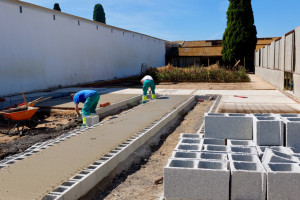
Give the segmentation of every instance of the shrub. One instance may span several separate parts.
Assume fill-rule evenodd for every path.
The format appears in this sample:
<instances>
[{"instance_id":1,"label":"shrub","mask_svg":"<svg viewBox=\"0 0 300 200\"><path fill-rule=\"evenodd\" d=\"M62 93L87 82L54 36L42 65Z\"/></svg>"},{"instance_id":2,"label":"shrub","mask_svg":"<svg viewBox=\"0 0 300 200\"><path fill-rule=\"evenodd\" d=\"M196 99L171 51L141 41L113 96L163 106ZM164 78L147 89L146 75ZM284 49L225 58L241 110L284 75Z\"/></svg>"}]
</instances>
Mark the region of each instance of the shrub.
<instances>
[{"instance_id":1,"label":"shrub","mask_svg":"<svg viewBox=\"0 0 300 200\"><path fill-rule=\"evenodd\" d=\"M157 68L150 68L144 73L150 75L151 75L156 82L249 82L250 80L249 76L248 76L244 67L240 67L234 70L227 70L224 68L217 65L213 65L208 67L185 67L183 68L175 67L168 65L163 67Z\"/></svg>"}]
</instances>

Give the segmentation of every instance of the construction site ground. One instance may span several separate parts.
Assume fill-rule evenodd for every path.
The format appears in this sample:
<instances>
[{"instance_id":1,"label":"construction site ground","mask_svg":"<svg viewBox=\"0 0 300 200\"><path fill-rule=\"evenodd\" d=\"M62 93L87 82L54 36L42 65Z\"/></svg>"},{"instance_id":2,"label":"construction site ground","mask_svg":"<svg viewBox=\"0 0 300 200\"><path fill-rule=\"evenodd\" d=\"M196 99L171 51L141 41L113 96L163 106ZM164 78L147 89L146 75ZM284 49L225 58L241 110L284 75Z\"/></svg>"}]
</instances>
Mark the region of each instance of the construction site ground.
<instances>
[{"instance_id":1,"label":"construction site ground","mask_svg":"<svg viewBox=\"0 0 300 200\"><path fill-rule=\"evenodd\" d=\"M204 113L208 111L213 102L209 101L200 102L189 112L178 126L176 130L171 130L167 138L162 138L159 146L153 148L153 152L151 156L144 159L140 165L134 165L130 170L118 175L108 189L97 187L82 199L158 199L162 196L163 190L163 168L175 147L180 133L195 133L199 128L203 120ZM197 95L214 94L222 94L222 99L218 108L219 112L267 112L280 113L284 112L289 113L300 113L300 108L298 102L277 90L271 85L265 82L256 75L250 75L251 82L247 83L162 83L156 86L157 93L180 94L193 94ZM81 122L76 116L75 111L70 109L52 109L51 112L42 112L37 116L39 120L39 125L22 136L16 135L12 135L0 134L0 159L4 159L7 156L22 152L33 144L54 138L75 128L80 126ZM138 94L142 92L141 86L133 86L133 88L128 88L118 89L118 94ZM122 85L112 86L122 88ZM61 98L53 101L63 101ZM61 105L60 102L55 104Z\"/></svg>"}]
</instances>

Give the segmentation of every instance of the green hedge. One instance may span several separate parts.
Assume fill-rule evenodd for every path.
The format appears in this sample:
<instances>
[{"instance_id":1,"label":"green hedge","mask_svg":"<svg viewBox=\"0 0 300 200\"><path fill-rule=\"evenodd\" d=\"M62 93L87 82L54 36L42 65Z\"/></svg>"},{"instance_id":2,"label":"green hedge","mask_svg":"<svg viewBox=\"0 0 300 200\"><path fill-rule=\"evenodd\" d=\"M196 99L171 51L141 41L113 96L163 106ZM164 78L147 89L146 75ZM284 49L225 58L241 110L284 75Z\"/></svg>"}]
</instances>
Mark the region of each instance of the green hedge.
<instances>
[{"instance_id":1,"label":"green hedge","mask_svg":"<svg viewBox=\"0 0 300 200\"><path fill-rule=\"evenodd\" d=\"M228 70L224 68L218 66L202 67L187 67L181 68L168 65L164 67L158 68L152 68L148 69L146 73L152 76L156 81L163 82L249 82L250 80L249 76L248 76L244 67L240 67L239 69L235 70Z\"/></svg>"}]
</instances>

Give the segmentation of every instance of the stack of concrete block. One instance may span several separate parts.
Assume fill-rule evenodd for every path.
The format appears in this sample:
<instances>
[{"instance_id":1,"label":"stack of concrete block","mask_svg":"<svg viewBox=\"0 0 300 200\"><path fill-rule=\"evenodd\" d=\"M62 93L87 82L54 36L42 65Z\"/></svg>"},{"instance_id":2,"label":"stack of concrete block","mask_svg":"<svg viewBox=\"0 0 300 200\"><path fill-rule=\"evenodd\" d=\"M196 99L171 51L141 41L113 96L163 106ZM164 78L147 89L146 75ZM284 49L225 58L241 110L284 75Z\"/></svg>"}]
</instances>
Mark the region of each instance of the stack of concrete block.
<instances>
[{"instance_id":1,"label":"stack of concrete block","mask_svg":"<svg viewBox=\"0 0 300 200\"><path fill-rule=\"evenodd\" d=\"M248 114L243 114L231 113L227 114L221 113L205 113L205 137L211 138L230 139L246 140L250 140L252 139L253 131L252 126L253 128L253 119L252 115Z\"/></svg>"},{"instance_id":2,"label":"stack of concrete block","mask_svg":"<svg viewBox=\"0 0 300 200\"><path fill-rule=\"evenodd\" d=\"M199 199L229 200L229 188L230 172L228 168L228 162L223 161L191 160L174 159L170 159L168 163L164 168L164 196L166 200Z\"/></svg>"},{"instance_id":3,"label":"stack of concrete block","mask_svg":"<svg viewBox=\"0 0 300 200\"><path fill-rule=\"evenodd\" d=\"M254 116L253 119L253 138L256 145L263 146L279 146L283 145L284 138L283 137L283 122L281 118L277 117L262 117Z\"/></svg>"}]
</instances>

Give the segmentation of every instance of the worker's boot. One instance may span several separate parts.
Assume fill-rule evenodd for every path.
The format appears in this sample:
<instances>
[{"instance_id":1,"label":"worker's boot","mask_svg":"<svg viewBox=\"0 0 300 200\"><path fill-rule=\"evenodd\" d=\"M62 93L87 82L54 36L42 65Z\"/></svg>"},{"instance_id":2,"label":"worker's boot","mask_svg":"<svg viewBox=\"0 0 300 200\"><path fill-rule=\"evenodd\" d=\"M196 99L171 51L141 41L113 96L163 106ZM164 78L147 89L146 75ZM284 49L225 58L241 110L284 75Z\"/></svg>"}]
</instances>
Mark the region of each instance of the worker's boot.
<instances>
[{"instance_id":1,"label":"worker's boot","mask_svg":"<svg viewBox=\"0 0 300 200\"><path fill-rule=\"evenodd\" d=\"M156 94L152 94L152 99L156 99Z\"/></svg>"},{"instance_id":2,"label":"worker's boot","mask_svg":"<svg viewBox=\"0 0 300 200\"><path fill-rule=\"evenodd\" d=\"M147 100L147 95L143 95L142 98L142 104L145 104Z\"/></svg>"},{"instance_id":3,"label":"worker's boot","mask_svg":"<svg viewBox=\"0 0 300 200\"><path fill-rule=\"evenodd\" d=\"M86 127L86 116L84 116L82 117L83 123L81 127L84 128Z\"/></svg>"}]
</instances>

